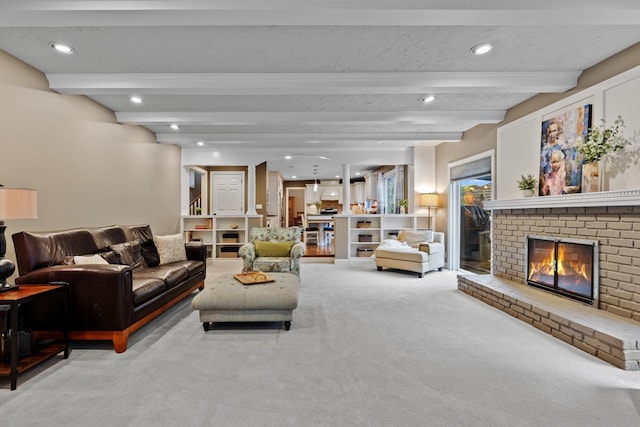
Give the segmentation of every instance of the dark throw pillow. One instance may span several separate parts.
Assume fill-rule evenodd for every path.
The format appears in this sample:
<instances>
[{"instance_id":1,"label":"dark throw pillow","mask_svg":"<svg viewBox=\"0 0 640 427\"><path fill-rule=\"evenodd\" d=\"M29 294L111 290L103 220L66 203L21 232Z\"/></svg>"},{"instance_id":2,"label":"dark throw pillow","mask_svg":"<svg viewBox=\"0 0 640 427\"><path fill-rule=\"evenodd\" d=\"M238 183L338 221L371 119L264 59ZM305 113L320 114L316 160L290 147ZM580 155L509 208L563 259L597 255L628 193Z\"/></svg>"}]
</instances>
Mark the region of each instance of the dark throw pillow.
<instances>
[{"instance_id":1,"label":"dark throw pillow","mask_svg":"<svg viewBox=\"0 0 640 427\"><path fill-rule=\"evenodd\" d=\"M134 271L138 271L144 267L144 260L141 253L141 246L139 240L132 240L134 241L125 242L120 244L110 245L108 248L118 254L120 259L120 264L131 266Z\"/></svg>"},{"instance_id":2,"label":"dark throw pillow","mask_svg":"<svg viewBox=\"0 0 640 427\"><path fill-rule=\"evenodd\" d=\"M160 263L160 257L156 246L153 240L147 240L141 244L141 253L144 260L147 266L152 267L158 266Z\"/></svg>"}]
</instances>

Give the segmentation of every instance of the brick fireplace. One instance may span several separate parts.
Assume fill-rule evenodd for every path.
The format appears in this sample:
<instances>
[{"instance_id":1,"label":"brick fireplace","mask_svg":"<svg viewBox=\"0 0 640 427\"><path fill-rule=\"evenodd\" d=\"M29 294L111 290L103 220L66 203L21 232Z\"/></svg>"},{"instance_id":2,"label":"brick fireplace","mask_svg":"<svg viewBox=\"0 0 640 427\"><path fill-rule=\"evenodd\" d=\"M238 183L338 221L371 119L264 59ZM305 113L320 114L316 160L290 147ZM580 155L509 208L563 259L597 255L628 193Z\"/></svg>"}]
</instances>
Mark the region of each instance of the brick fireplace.
<instances>
[{"instance_id":1,"label":"brick fireplace","mask_svg":"<svg viewBox=\"0 0 640 427\"><path fill-rule=\"evenodd\" d=\"M592 355L627 370L640 370L640 190L581 194L486 202L484 207L492 209L492 275L462 275L458 276L458 289ZM528 269L527 261L528 235L573 241L592 241L598 244L598 272L595 281L599 286L592 306L585 302L572 300L526 285Z\"/></svg>"},{"instance_id":2,"label":"brick fireplace","mask_svg":"<svg viewBox=\"0 0 640 427\"><path fill-rule=\"evenodd\" d=\"M600 207L571 207L493 210L492 227L492 272L496 276L523 283L526 281L526 236L531 234L555 237L576 238L598 240L600 249L599 260L600 271L599 308L623 317L640 322L640 206L604 206Z\"/></svg>"}]
</instances>

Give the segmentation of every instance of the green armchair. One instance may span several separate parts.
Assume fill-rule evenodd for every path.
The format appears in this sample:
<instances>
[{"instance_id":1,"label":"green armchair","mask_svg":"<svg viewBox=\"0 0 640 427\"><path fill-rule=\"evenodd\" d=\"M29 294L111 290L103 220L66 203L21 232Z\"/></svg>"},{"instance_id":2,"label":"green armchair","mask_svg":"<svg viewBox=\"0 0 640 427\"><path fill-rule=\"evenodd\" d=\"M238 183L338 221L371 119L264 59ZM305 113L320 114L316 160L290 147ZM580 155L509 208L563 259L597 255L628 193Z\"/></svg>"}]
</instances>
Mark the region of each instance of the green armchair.
<instances>
[{"instance_id":1,"label":"green armchair","mask_svg":"<svg viewBox=\"0 0 640 427\"><path fill-rule=\"evenodd\" d=\"M305 254L305 245L301 240L301 229L298 227L255 227L251 230L250 241L242 246L238 253L243 260L243 268L267 272L290 272L298 276L300 271L300 258Z\"/></svg>"}]
</instances>

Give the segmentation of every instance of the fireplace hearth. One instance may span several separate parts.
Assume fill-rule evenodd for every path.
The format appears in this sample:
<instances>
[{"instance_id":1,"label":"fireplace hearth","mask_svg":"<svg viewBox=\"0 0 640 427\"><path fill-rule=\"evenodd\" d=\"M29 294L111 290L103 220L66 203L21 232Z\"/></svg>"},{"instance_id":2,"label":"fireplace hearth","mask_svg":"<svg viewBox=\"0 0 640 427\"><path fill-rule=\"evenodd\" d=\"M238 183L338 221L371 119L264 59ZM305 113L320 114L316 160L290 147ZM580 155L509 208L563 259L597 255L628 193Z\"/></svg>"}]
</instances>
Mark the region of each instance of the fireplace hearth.
<instances>
[{"instance_id":1,"label":"fireplace hearth","mask_svg":"<svg viewBox=\"0 0 640 427\"><path fill-rule=\"evenodd\" d=\"M598 307L599 283L599 249L597 241L563 238L556 238L548 236L527 236L526 252L527 268L526 276L527 284Z\"/></svg>"}]
</instances>

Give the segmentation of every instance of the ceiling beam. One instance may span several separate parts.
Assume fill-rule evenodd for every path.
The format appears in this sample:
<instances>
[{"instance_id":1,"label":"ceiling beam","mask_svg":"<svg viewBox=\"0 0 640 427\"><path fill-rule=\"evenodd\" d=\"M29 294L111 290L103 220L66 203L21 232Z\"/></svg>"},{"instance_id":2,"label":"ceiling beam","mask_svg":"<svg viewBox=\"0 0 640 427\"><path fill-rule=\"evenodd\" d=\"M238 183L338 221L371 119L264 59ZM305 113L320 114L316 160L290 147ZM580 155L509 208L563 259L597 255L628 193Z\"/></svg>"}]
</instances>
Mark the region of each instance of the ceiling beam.
<instances>
[{"instance_id":1,"label":"ceiling beam","mask_svg":"<svg viewBox=\"0 0 640 427\"><path fill-rule=\"evenodd\" d=\"M156 133L157 142L172 143L193 143L197 141L218 142L253 142L257 141L270 142L286 142L297 141L311 145L318 142L345 142L354 143L361 142L370 143L389 142L400 141L412 143L429 142L452 142L461 141L463 132L388 132L366 133L361 133Z\"/></svg>"},{"instance_id":2,"label":"ceiling beam","mask_svg":"<svg viewBox=\"0 0 640 427\"><path fill-rule=\"evenodd\" d=\"M346 0L323 1L319 0L239 0L127 1L104 1L4 0L0 9L0 26L11 27L25 27L30 26L49 27L72 26L76 27L111 26L180 26L211 25L226 26L249 25L327 25L336 26L349 25L404 26L484 26L559 25L567 26L596 25L618 26L639 24L640 20L640 6L636 0L622 0L606 2L591 0L566 0L561 2L546 0L528 1L524 6L521 2L493 0L475 1L452 0L446 3L441 1L397 0L376 1Z\"/></svg>"},{"instance_id":3,"label":"ceiling beam","mask_svg":"<svg viewBox=\"0 0 640 427\"><path fill-rule=\"evenodd\" d=\"M117 122L144 125L174 123L181 125L237 125L241 126L259 124L343 124L369 122L375 122L379 124L435 124L450 121L464 121L490 123L498 123L504 119L506 111L476 110L457 110L453 111L410 111L378 112L235 112L116 112Z\"/></svg>"},{"instance_id":4,"label":"ceiling beam","mask_svg":"<svg viewBox=\"0 0 640 427\"><path fill-rule=\"evenodd\" d=\"M525 93L562 92L576 86L580 71L575 71L539 72L396 72L348 73L195 73L171 74L82 74L50 73L46 75L51 89L64 94L108 95L124 94L129 96L134 90L137 95L247 95L354 94L423 94L430 91L441 93Z\"/></svg>"}]
</instances>

